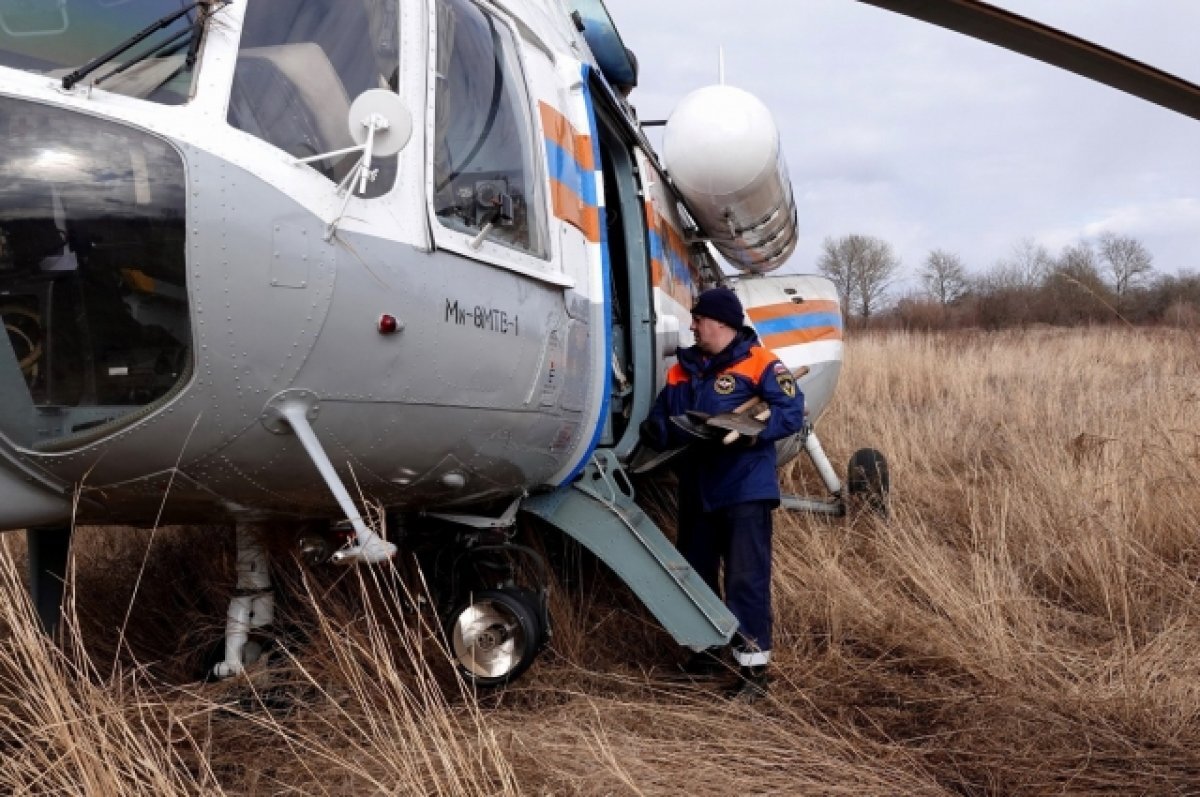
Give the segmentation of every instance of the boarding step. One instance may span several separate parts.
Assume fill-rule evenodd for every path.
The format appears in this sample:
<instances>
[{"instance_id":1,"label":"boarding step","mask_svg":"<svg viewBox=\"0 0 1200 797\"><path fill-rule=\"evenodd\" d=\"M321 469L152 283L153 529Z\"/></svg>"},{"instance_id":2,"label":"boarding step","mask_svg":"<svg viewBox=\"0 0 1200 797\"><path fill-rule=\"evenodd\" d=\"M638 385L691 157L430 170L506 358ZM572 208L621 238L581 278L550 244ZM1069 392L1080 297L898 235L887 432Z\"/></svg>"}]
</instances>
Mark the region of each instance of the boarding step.
<instances>
[{"instance_id":1,"label":"boarding step","mask_svg":"<svg viewBox=\"0 0 1200 797\"><path fill-rule=\"evenodd\" d=\"M522 508L556 527L588 549L624 580L655 617L680 645L696 650L723 645L729 641L737 627L736 619L649 517L634 503L632 486L614 455L606 450L599 450L574 484L550 493L529 498L522 504Z\"/></svg>"}]
</instances>

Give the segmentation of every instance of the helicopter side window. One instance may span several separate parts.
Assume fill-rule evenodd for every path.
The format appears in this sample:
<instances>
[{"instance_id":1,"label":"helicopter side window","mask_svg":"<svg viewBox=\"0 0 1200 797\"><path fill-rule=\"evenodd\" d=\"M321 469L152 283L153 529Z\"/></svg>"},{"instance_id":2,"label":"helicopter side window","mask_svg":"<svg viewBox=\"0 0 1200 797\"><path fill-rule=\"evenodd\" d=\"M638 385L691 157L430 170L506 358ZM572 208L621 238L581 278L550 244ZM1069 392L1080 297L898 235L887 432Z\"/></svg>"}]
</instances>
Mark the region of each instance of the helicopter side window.
<instances>
[{"instance_id":1,"label":"helicopter side window","mask_svg":"<svg viewBox=\"0 0 1200 797\"><path fill-rule=\"evenodd\" d=\"M399 75L399 0L253 0L247 8L227 118L231 125L301 158L355 146L347 127L350 103L367 89L387 88L397 90ZM367 196L381 196L394 185L398 158L375 158L372 164L380 170L369 186ZM331 180L340 181L355 166L360 154L354 152L341 158L309 164Z\"/></svg>"},{"instance_id":2,"label":"helicopter side window","mask_svg":"<svg viewBox=\"0 0 1200 797\"><path fill-rule=\"evenodd\" d=\"M513 35L507 26L469 0L440 0L437 5L438 34L434 168L434 206L437 217L445 227L543 257L545 248L530 105Z\"/></svg>"}]
</instances>

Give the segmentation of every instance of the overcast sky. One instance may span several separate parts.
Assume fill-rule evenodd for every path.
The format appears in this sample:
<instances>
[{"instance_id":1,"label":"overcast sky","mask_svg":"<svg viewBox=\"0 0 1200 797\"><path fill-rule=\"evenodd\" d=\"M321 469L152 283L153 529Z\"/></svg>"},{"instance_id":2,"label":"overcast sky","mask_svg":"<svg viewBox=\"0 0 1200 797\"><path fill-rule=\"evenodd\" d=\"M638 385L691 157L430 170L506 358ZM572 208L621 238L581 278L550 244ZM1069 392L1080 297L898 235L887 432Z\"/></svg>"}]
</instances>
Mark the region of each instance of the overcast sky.
<instances>
[{"instance_id":1,"label":"overcast sky","mask_svg":"<svg viewBox=\"0 0 1200 797\"><path fill-rule=\"evenodd\" d=\"M814 271L823 238L861 232L888 240L903 260L905 276L899 292L918 289L915 273L933 247L956 252L975 273L988 270L1023 238L1032 238L1057 254L1063 247L1108 231L1137 237L1150 249L1159 272L1200 271L1200 122L1011 52L852 0L605 0L616 25L641 62L641 84L631 97L643 119L664 118L688 91L716 82L719 47L725 48L726 82L753 92L771 108L778 123L798 205L802 241L785 270ZM1004 0L996 4L1146 62L1194 82L1200 82L1196 40L1200 25L1200 3L1195 0Z\"/></svg>"}]
</instances>

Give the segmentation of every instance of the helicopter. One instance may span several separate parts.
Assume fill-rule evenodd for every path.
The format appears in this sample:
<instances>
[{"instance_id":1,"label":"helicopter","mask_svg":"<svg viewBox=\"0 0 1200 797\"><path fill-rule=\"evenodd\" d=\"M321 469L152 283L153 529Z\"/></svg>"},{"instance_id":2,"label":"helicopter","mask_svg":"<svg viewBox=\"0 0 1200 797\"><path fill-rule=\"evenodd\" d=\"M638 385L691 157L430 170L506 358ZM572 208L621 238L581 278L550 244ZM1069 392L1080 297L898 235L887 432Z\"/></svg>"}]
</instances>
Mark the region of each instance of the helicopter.
<instances>
[{"instance_id":1,"label":"helicopter","mask_svg":"<svg viewBox=\"0 0 1200 797\"><path fill-rule=\"evenodd\" d=\"M631 475L658 473L676 452L648 451L637 435L680 345L690 345L689 310L703 288L728 284L742 299L748 322L793 374L806 399L808 428L778 445L781 463L807 456L827 490L823 496L785 496L785 509L841 516L855 492L884 503L889 485L885 458L872 448L855 451L843 483L814 428L833 397L842 363L844 325L836 288L824 277L776 272L795 248L799 227L778 133L767 109L747 92L720 84L688 94L667 122L659 155L628 99L638 80L637 63L600 0L0 0L0 317L0 530L27 530L31 598L47 631L57 626L73 525L225 524L235 528L238 579L213 677L235 677L257 658L275 615L265 536L290 523L301 555L315 564L372 566L409 552L426 567L452 655L462 675L482 686L505 684L525 672L550 638L546 562L516 535L522 524L572 539L613 570L679 645L698 651L728 642L737 622L638 504ZM881 2L872 3L1051 59L1139 95L1179 103L1185 89L1118 57L979 2Z\"/></svg>"},{"instance_id":2,"label":"helicopter","mask_svg":"<svg viewBox=\"0 0 1200 797\"><path fill-rule=\"evenodd\" d=\"M630 475L673 453L645 451L637 433L679 345L690 343L690 306L705 286L734 283L762 337L798 373L814 423L831 397L841 360L841 319L833 286L821 277L729 280L712 254L717 250L749 276L774 270L796 246L796 213L770 113L747 93L724 86L694 96L666 130L678 154L672 175L648 142L625 95L637 81L635 64L601 2L398 0L0 0L0 308L7 333L0 345L0 529L27 529L33 599L45 627L57 624L72 525L224 523L235 527L238 580L214 677L234 676L261 653L257 638L275 619L264 535L270 522L329 520L295 540L307 560L369 566L408 552L421 558L463 675L484 686L507 682L527 668L550 635L544 560L515 539L518 523L532 519L583 544L627 583L679 644L698 650L727 642L737 623L636 503ZM718 176L707 163L730 142L708 133L714 113L753 122L739 150ZM815 511L843 511L842 487L812 432L785 443L790 457L805 449L822 462L831 495L808 502ZM353 491L385 511L385 524L372 524Z\"/></svg>"}]
</instances>

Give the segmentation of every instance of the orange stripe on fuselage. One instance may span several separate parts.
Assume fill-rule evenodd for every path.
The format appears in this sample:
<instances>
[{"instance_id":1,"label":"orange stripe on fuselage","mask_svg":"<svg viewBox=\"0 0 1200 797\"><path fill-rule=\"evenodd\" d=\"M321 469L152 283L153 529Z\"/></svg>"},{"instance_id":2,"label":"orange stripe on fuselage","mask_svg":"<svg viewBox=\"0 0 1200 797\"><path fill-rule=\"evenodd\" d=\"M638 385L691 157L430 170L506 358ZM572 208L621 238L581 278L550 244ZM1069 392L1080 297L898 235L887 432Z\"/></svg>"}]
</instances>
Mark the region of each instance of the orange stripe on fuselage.
<instances>
[{"instance_id":1,"label":"orange stripe on fuselage","mask_svg":"<svg viewBox=\"0 0 1200 797\"><path fill-rule=\"evenodd\" d=\"M581 230L589 241L595 243L600 242L599 208L588 205L570 188L551 178L550 185L554 215Z\"/></svg>"},{"instance_id":2,"label":"orange stripe on fuselage","mask_svg":"<svg viewBox=\"0 0 1200 797\"><path fill-rule=\"evenodd\" d=\"M582 180L595 180L595 161L591 136L579 134L562 113L544 102L539 102L539 108L545 139L559 147L569 160L559 165L575 174L577 169ZM550 188L553 211L556 217L580 229L590 243L601 242L600 216L599 208L586 202L576 190L551 176Z\"/></svg>"},{"instance_id":3,"label":"orange stripe on fuselage","mask_svg":"<svg viewBox=\"0 0 1200 797\"><path fill-rule=\"evenodd\" d=\"M647 226L657 236L661 250L660 257L653 257L652 264L653 285L659 288L685 308L690 308L698 295L699 272L692 262L688 254L688 248L682 236L667 219L656 211L652 201L647 200L643 205ZM681 283L676 277L677 268L686 269L691 284Z\"/></svg>"},{"instance_id":4,"label":"orange stripe on fuselage","mask_svg":"<svg viewBox=\"0 0 1200 797\"><path fill-rule=\"evenodd\" d=\"M789 317L818 312L840 312L840 304L835 300L805 300L801 302L788 302L747 308L747 313L751 320L756 322Z\"/></svg>"},{"instance_id":5,"label":"orange stripe on fuselage","mask_svg":"<svg viewBox=\"0 0 1200 797\"><path fill-rule=\"evenodd\" d=\"M820 341L833 340L842 340L841 330L831 326L825 326L799 330L788 331L765 336L761 339L764 345L774 348L781 348Z\"/></svg>"},{"instance_id":6,"label":"orange stripe on fuselage","mask_svg":"<svg viewBox=\"0 0 1200 797\"><path fill-rule=\"evenodd\" d=\"M595 171L594 153L590 135L579 134L565 116L556 109L544 102L539 102L539 110L545 137L557 144L566 152L572 155L584 171Z\"/></svg>"}]
</instances>

